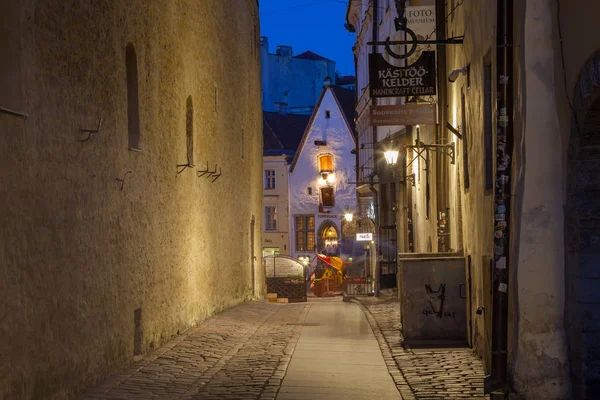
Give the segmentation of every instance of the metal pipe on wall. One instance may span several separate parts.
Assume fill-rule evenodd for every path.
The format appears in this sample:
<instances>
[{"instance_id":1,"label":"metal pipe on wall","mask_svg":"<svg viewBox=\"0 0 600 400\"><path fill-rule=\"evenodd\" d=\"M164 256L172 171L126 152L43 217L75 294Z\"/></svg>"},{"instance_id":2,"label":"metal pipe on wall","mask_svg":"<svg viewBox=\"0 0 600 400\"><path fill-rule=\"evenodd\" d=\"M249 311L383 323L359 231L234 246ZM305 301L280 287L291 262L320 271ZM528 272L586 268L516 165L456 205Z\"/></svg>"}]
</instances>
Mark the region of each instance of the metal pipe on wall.
<instances>
[{"instance_id":1,"label":"metal pipe on wall","mask_svg":"<svg viewBox=\"0 0 600 400\"><path fill-rule=\"evenodd\" d=\"M496 54L498 95L497 108L497 146L496 169L494 232L493 293L492 354L491 389L506 391L508 387L508 356L507 352L508 332L508 283L510 260L510 252L511 166L513 147L513 129L512 125L513 105L513 89L512 85L513 61L513 0L498 0L497 11L497 50Z\"/></svg>"},{"instance_id":2,"label":"metal pipe on wall","mask_svg":"<svg viewBox=\"0 0 600 400\"><path fill-rule=\"evenodd\" d=\"M369 188L374 196L375 231L374 236L376 252L375 291L375 296L378 297L380 293L381 267L379 260L379 255L381 251L379 236L379 204L378 193L373 184L373 173L369 177ZM379 4L378 0L373 0L372 7L372 24L373 22L372 31L372 41L379 41L378 35L379 33L378 28L379 24L378 17ZM372 143L375 144L378 142L378 128L374 125L372 133ZM373 164L375 175L377 172L377 157L374 149L373 158ZM373 46L372 49L373 53L378 53L378 46ZM371 99L372 104L376 104L376 99Z\"/></svg>"}]
</instances>

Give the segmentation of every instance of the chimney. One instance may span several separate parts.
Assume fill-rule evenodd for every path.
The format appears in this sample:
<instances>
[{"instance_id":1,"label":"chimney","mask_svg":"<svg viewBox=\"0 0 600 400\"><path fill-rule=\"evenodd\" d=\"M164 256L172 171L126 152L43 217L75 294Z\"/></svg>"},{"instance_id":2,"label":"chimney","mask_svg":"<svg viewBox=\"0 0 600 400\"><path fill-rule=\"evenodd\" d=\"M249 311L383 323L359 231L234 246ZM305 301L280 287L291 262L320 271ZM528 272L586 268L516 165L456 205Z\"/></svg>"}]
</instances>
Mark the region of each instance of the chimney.
<instances>
[{"instance_id":1,"label":"chimney","mask_svg":"<svg viewBox=\"0 0 600 400\"><path fill-rule=\"evenodd\" d=\"M268 51L269 42L268 41L268 37L264 36L261 36L260 39L260 45L261 49L263 46Z\"/></svg>"},{"instance_id":2,"label":"chimney","mask_svg":"<svg viewBox=\"0 0 600 400\"><path fill-rule=\"evenodd\" d=\"M287 58L291 58L292 56L292 47L288 46L277 46L276 54L281 57Z\"/></svg>"}]
</instances>

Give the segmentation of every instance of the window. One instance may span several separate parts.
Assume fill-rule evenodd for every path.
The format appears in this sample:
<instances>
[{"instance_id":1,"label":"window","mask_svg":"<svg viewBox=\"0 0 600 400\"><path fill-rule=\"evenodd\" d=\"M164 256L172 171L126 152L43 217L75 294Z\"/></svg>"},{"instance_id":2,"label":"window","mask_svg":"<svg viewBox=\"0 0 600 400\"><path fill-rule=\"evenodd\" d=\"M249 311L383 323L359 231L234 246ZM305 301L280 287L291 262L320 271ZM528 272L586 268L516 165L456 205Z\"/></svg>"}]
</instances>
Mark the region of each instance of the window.
<instances>
[{"instance_id":1,"label":"window","mask_svg":"<svg viewBox=\"0 0 600 400\"><path fill-rule=\"evenodd\" d=\"M277 223L276 206L265 206L265 230L268 231L276 231L277 229Z\"/></svg>"},{"instance_id":2,"label":"window","mask_svg":"<svg viewBox=\"0 0 600 400\"><path fill-rule=\"evenodd\" d=\"M187 149L187 157L188 165L191 166L193 165L193 109L192 96L188 96L186 104L186 127Z\"/></svg>"},{"instance_id":3,"label":"window","mask_svg":"<svg viewBox=\"0 0 600 400\"><path fill-rule=\"evenodd\" d=\"M484 100L484 137L485 159L485 190L488 191L493 189L494 180L493 179L493 127L492 104L492 73L491 56L488 52L484 60L484 92L483 96Z\"/></svg>"},{"instance_id":4,"label":"window","mask_svg":"<svg viewBox=\"0 0 600 400\"><path fill-rule=\"evenodd\" d=\"M326 110L325 113L325 118L328 119L332 116L331 115L330 110Z\"/></svg>"},{"instance_id":5,"label":"window","mask_svg":"<svg viewBox=\"0 0 600 400\"><path fill-rule=\"evenodd\" d=\"M308 216L300 215L295 217L296 248L296 251L313 251L315 246L315 242L314 223L315 221L314 216Z\"/></svg>"},{"instance_id":6,"label":"window","mask_svg":"<svg viewBox=\"0 0 600 400\"><path fill-rule=\"evenodd\" d=\"M466 99L464 87L461 94L461 116L463 132L462 131L463 137L462 141L463 143L463 160L464 182L464 187L465 191L469 189L470 185L469 172L468 147L468 134L466 116Z\"/></svg>"},{"instance_id":7,"label":"window","mask_svg":"<svg viewBox=\"0 0 600 400\"><path fill-rule=\"evenodd\" d=\"M275 189L276 187L276 181L275 170L271 169L268 169L264 171L264 189Z\"/></svg>"},{"instance_id":8,"label":"window","mask_svg":"<svg viewBox=\"0 0 600 400\"><path fill-rule=\"evenodd\" d=\"M308 187L307 189L308 195L312 195L313 191L312 193L312 187Z\"/></svg>"},{"instance_id":9,"label":"window","mask_svg":"<svg viewBox=\"0 0 600 400\"><path fill-rule=\"evenodd\" d=\"M333 172L333 156L330 154L319 155L318 159L319 173L327 172L329 173Z\"/></svg>"},{"instance_id":10,"label":"window","mask_svg":"<svg viewBox=\"0 0 600 400\"><path fill-rule=\"evenodd\" d=\"M335 205L334 194L334 189L331 187L324 187L322 188L321 189L321 203L323 207L332 207Z\"/></svg>"},{"instance_id":11,"label":"window","mask_svg":"<svg viewBox=\"0 0 600 400\"><path fill-rule=\"evenodd\" d=\"M139 149L140 145L139 141L140 135L139 99L138 80L137 57L133 44L129 43L126 48L126 64L127 86L127 98L128 106L127 110L128 122L128 147L131 149Z\"/></svg>"}]
</instances>

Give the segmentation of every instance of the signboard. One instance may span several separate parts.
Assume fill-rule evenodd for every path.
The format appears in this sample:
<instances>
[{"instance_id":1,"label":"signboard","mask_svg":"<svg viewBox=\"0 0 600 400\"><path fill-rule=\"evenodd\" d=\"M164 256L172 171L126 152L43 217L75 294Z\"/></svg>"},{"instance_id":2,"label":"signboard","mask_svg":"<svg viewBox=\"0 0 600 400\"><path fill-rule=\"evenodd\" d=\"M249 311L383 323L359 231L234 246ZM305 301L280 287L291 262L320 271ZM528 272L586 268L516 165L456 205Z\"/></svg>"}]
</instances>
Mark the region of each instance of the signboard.
<instances>
[{"instance_id":1,"label":"signboard","mask_svg":"<svg viewBox=\"0 0 600 400\"><path fill-rule=\"evenodd\" d=\"M435 51L423 51L416 62L406 67L397 67L392 65L387 62L382 54L369 54L370 96L374 98L409 96L431 96L436 94L436 74Z\"/></svg>"},{"instance_id":2,"label":"signboard","mask_svg":"<svg viewBox=\"0 0 600 400\"><path fill-rule=\"evenodd\" d=\"M371 241L373 237L373 234L371 233L357 233L356 236L356 241Z\"/></svg>"},{"instance_id":3,"label":"signboard","mask_svg":"<svg viewBox=\"0 0 600 400\"><path fill-rule=\"evenodd\" d=\"M264 262L266 270L266 277L273 277L293 279L296 278L302 278L304 274L304 269L303 265L292 259L279 257L265 257Z\"/></svg>"},{"instance_id":4,"label":"signboard","mask_svg":"<svg viewBox=\"0 0 600 400\"><path fill-rule=\"evenodd\" d=\"M378 105L370 107L370 125L375 126L415 125L420 124L424 125L436 123L436 110L434 106L429 104L408 104L404 105Z\"/></svg>"}]
</instances>

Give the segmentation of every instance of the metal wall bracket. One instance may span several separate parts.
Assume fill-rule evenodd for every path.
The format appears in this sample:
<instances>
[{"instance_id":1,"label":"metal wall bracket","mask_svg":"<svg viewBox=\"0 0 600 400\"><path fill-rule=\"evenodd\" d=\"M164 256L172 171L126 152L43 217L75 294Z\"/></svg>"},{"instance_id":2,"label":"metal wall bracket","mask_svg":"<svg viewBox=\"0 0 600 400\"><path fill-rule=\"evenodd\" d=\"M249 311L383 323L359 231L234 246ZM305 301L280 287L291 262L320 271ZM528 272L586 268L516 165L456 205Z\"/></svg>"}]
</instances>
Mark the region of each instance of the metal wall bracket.
<instances>
[{"instance_id":1,"label":"metal wall bracket","mask_svg":"<svg viewBox=\"0 0 600 400\"><path fill-rule=\"evenodd\" d=\"M102 126L103 118L100 118L98 122L98 125L96 129L85 129L83 128L79 130L83 133L87 133L88 134L86 138L84 139L80 139L79 142L86 142L91 139L92 135L92 134L99 133L101 126Z\"/></svg>"}]
</instances>

